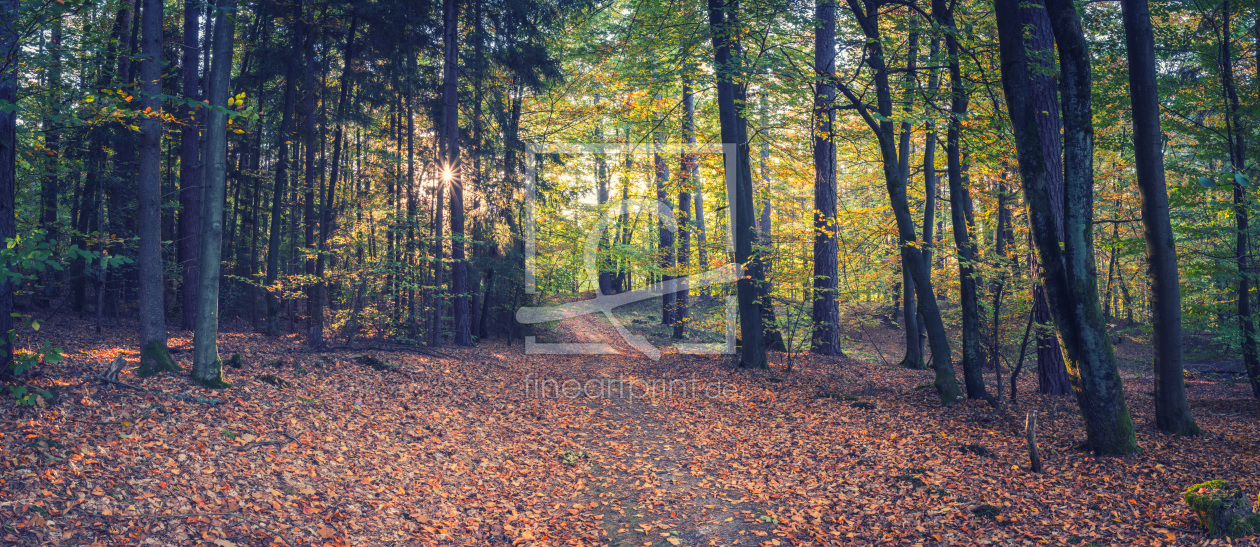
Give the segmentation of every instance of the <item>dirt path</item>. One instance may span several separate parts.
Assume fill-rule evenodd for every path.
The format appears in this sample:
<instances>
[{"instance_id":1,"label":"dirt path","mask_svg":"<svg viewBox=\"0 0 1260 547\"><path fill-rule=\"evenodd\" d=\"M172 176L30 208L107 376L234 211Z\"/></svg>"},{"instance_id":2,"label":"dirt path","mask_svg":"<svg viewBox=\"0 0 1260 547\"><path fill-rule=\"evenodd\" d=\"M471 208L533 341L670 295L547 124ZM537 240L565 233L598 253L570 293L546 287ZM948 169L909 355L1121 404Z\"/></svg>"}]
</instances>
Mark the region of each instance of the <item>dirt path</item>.
<instances>
[{"instance_id":1,"label":"dirt path","mask_svg":"<svg viewBox=\"0 0 1260 547\"><path fill-rule=\"evenodd\" d=\"M673 373L683 358L668 352L658 362L651 361L622 341L613 327L601 317L585 316L562 321L555 331L561 341L600 342L612 344L619 354L583 356L580 361L588 382L598 381L603 395L574 399L591 411L591 432L585 451L593 482L587 492L595 502L606 503L602 521L610 545L752 545L764 540L776 519L767 515L764 508L748 500L742 489L726 488L713 482L704 471L713 448L704 446L707 432L694 430L688 399L719 395L721 391Z\"/></svg>"}]
</instances>

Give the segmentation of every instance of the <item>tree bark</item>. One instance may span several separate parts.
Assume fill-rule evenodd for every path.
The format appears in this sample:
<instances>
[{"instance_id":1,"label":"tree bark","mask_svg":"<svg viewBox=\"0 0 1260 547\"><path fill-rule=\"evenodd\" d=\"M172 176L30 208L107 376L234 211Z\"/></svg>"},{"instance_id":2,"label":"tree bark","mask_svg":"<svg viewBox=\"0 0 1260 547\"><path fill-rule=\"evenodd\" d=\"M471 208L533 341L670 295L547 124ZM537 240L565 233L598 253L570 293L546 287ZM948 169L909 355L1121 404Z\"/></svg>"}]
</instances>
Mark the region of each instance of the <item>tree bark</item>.
<instances>
[{"instance_id":1,"label":"tree bark","mask_svg":"<svg viewBox=\"0 0 1260 547\"><path fill-rule=\"evenodd\" d=\"M978 246L970 235L975 225L973 207L969 191L966 167L962 161L961 144L962 120L967 113L969 98L962 76L960 61L960 48L954 16L944 0L933 0L932 9L938 24L944 29L949 66L951 101L946 144L947 166L951 217L955 243L957 247L962 318L962 366L967 397L973 399L989 398L983 379L984 360L980 332L980 312L978 298L976 265L979 260ZM933 177L929 169L927 178Z\"/></svg>"},{"instance_id":2,"label":"tree bark","mask_svg":"<svg viewBox=\"0 0 1260 547\"><path fill-rule=\"evenodd\" d=\"M1021 5L1020 14L1025 30L1024 36L1031 66L1029 88L1034 107L1052 201L1050 205L1059 242L1063 240L1063 173L1061 132L1062 123L1055 69L1055 38L1043 0L1030 0ZM1053 395L1066 395L1070 393L1070 381L1058 339L1052 333L1052 318L1045 297L1045 288L1034 289L1035 319L1040 326L1037 330L1037 345L1039 388L1041 393ZM1030 258L1031 277L1040 281L1044 277L1040 271L1041 261Z\"/></svg>"},{"instance_id":3,"label":"tree bark","mask_svg":"<svg viewBox=\"0 0 1260 547\"><path fill-rule=\"evenodd\" d=\"M279 259L286 187L289 175L289 144L292 140L292 130L296 99L296 84L302 64L304 47L305 27L301 22L302 7L300 1L294 8L293 38L292 51L286 71L282 118L277 137L277 154L274 189L272 195L272 199L265 282L267 311L266 330L268 335L277 337L280 333L279 317L280 307L280 299L277 293L282 291L276 285L279 278Z\"/></svg>"},{"instance_id":4,"label":"tree bark","mask_svg":"<svg viewBox=\"0 0 1260 547\"><path fill-rule=\"evenodd\" d=\"M916 226L910 212L906 191L906 180L901 176L894 124L891 120L893 114L892 92L878 25L878 3L874 0L847 0L867 40L868 64L874 72L878 111L882 119L876 120L865 108L857 111L878 139L885 181L902 245L903 268L908 270L914 282L919 311L926 324L935 375L934 385L943 404L953 404L961 395L953 367L948 338L927 270L930 266L926 261L917 243ZM839 85L841 90L852 104L861 104L860 100L846 85Z\"/></svg>"},{"instance_id":5,"label":"tree bark","mask_svg":"<svg viewBox=\"0 0 1260 547\"><path fill-rule=\"evenodd\" d=\"M1260 399L1260 355L1257 350L1255 326L1251 310L1251 275L1249 263L1249 213L1247 209L1247 197L1241 184L1234 182L1233 187L1233 204L1236 221L1236 261L1238 272L1237 310L1243 338L1242 347L1245 368L1255 397ZM1241 110L1233 68L1230 22L1231 5L1229 0L1225 0L1221 7L1222 27L1219 39L1222 84L1229 102L1227 125L1231 166L1235 173L1244 173L1247 147L1243 128ZM1126 310L1132 309L1126 301Z\"/></svg>"},{"instance_id":6,"label":"tree bark","mask_svg":"<svg viewBox=\"0 0 1260 547\"><path fill-rule=\"evenodd\" d=\"M709 27L714 50L721 138L723 142L726 176L734 181L735 194L732 198L735 261L746 269L737 283L737 292L741 337L741 351L738 362L741 367L763 369L768 368L763 337L763 324L760 307L757 303L758 288L765 280L759 257L753 253L753 243L756 233L746 116L742 110L746 97L743 87L736 83L736 75L740 73L742 55L738 40L739 30L739 0L708 0Z\"/></svg>"},{"instance_id":7,"label":"tree bark","mask_svg":"<svg viewBox=\"0 0 1260 547\"><path fill-rule=\"evenodd\" d=\"M201 245L197 315L197 321L193 343L194 347L192 380L201 385L214 388L230 387L222 378L222 365L217 352L218 313L225 193L225 178L227 169L226 142L227 101L229 94L229 81L232 65L233 43L236 12L235 0L219 0L215 7L216 17L213 39L213 59L206 85L206 97L211 108L206 115L205 154L205 170L203 178Z\"/></svg>"},{"instance_id":8,"label":"tree bark","mask_svg":"<svg viewBox=\"0 0 1260 547\"><path fill-rule=\"evenodd\" d=\"M663 149L665 145L664 119L660 113L662 99L658 95L654 97L654 122L656 126L653 138L653 160L657 201L669 207L669 198L667 187L670 177L668 164ZM671 279L674 266L674 231L667 229L664 218L657 217L657 257L660 270L660 279L662 283ZM673 326L675 322L675 293L666 293L661 295L661 325Z\"/></svg>"},{"instance_id":9,"label":"tree bark","mask_svg":"<svg viewBox=\"0 0 1260 547\"><path fill-rule=\"evenodd\" d=\"M140 342L141 349L140 376L147 376L163 371L179 371L178 366L171 360L167 344L164 297L161 220L161 135L162 86L161 77L163 4L161 0L145 0L142 15L144 57L140 64L140 79L141 105L146 113L139 122L141 128L138 175L139 288Z\"/></svg>"},{"instance_id":10,"label":"tree bark","mask_svg":"<svg viewBox=\"0 0 1260 547\"><path fill-rule=\"evenodd\" d=\"M185 330L195 329L201 230L202 168L200 156L202 116L198 116L198 109L183 107L183 124L180 128L180 205L178 245L178 260L182 267L181 298L181 328ZM196 100L200 99L198 30L200 18L199 2L192 0L184 0L183 47L181 55L183 95L186 100Z\"/></svg>"},{"instance_id":11,"label":"tree bark","mask_svg":"<svg viewBox=\"0 0 1260 547\"><path fill-rule=\"evenodd\" d=\"M334 133L330 173L326 193L322 200L319 226L318 247L315 269L315 283L314 308L311 312L313 318L319 317L322 322L323 312L323 303L327 285L324 279L325 263L334 210L333 199L339 178L343 148L345 115L348 106L355 51L353 47L358 23L357 13L352 10L350 25L343 51L344 63L341 78Z\"/></svg>"},{"instance_id":12,"label":"tree bark","mask_svg":"<svg viewBox=\"0 0 1260 547\"><path fill-rule=\"evenodd\" d=\"M1086 428L1087 445L1098 454L1128 454L1138 449L1098 299L1092 240L1093 139L1090 97L1091 79L1088 50L1075 8L1065 0L1048 0L1047 9L1058 46L1064 128L1064 194L1058 205L1064 210L1062 248L1057 237L1053 204L1034 104L1029 95L1031 66L1027 57L1018 3L995 1L998 24L1003 86L1015 133L1017 149L1034 242L1043 267L1048 306L1056 324Z\"/></svg>"},{"instance_id":13,"label":"tree bark","mask_svg":"<svg viewBox=\"0 0 1260 547\"><path fill-rule=\"evenodd\" d=\"M16 184L17 109L0 109L0 243L16 237L16 221L14 204ZM18 38L19 0L0 0L0 51L13 52L0 59L0 105L17 105L17 78L20 70L19 57L21 53ZM12 376L13 344L8 335L13 327L12 317L14 284L0 281L0 377Z\"/></svg>"},{"instance_id":14,"label":"tree bark","mask_svg":"<svg viewBox=\"0 0 1260 547\"><path fill-rule=\"evenodd\" d=\"M830 81L835 72L835 39L836 11L835 0L817 0L815 4L815 35L814 68L816 75L813 106L812 137L814 168L813 269L811 318L813 325L811 340L811 352L824 355L842 355L839 324L838 283L837 193L835 129L835 87Z\"/></svg>"},{"instance_id":15,"label":"tree bark","mask_svg":"<svg viewBox=\"0 0 1260 547\"><path fill-rule=\"evenodd\" d=\"M1196 434L1200 432L1189 410L1185 392L1182 359L1181 303L1175 237L1172 230L1163 162L1162 137L1157 91L1153 33L1147 0L1121 0L1129 65L1129 77L1132 106L1135 163L1151 282L1152 336L1156 418L1157 427L1163 431L1180 435Z\"/></svg>"},{"instance_id":16,"label":"tree bark","mask_svg":"<svg viewBox=\"0 0 1260 547\"><path fill-rule=\"evenodd\" d=\"M307 256L304 262L304 271L309 280L306 286L308 334L307 343L313 349L321 349L325 347L323 311L317 300L320 296L315 284L315 257L319 251L315 235L315 228L318 223L315 206L315 196L317 191L315 179L316 170L315 161L317 153L316 140L316 97L319 90L316 86L314 75L315 55L315 41L310 29L314 18L313 7L308 7L302 24L307 27L304 48L305 61L303 71L303 116L302 139L305 154L304 171L304 228L303 241Z\"/></svg>"},{"instance_id":17,"label":"tree bark","mask_svg":"<svg viewBox=\"0 0 1260 547\"><path fill-rule=\"evenodd\" d=\"M443 97L445 124L444 135L446 142L446 160L452 174L450 202L452 277L451 281L454 337L455 344L459 346L472 346L468 276L468 265L465 259L465 219L462 184L464 179L460 162L457 71L458 33L457 19L459 6L455 0L443 0L444 20L444 56Z\"/></svg>"}]
</instances>

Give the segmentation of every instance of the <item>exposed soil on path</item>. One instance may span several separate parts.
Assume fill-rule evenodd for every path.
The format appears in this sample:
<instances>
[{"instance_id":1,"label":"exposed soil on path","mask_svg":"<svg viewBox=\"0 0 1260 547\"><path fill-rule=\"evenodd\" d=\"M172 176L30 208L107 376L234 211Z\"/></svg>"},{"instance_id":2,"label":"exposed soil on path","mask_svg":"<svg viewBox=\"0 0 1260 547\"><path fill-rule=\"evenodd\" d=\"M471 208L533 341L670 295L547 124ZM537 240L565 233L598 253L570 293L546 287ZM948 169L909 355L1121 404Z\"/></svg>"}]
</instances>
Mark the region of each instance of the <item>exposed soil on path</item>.
<instances>
[{"instance_id":1,"label":"exposed soil on path","mask_svg":"<svg viewBox=\"0 0 1260 547\"><path fill-rule=\"evenodd\" d=\"M554 330L559 340L569 342L599 342L611 344L619 354L587 356L581 362L592 385L600 385L598 396L576 398L596 416L583 465L588 465L596 479L591 492L597 501L612 500L602 518L609 545L727 544L753 543L753 538L768 536L776 521L761 505L754 503L738 488L717 488L709 473L717 466L708 461L713 452L706 432L698 428L687 400L699 397L721 399L723 383L689 377L671 366L651 361L622 341L615 329L600 316L587 315L562 321Z\"/></svg>"}]
</instances>

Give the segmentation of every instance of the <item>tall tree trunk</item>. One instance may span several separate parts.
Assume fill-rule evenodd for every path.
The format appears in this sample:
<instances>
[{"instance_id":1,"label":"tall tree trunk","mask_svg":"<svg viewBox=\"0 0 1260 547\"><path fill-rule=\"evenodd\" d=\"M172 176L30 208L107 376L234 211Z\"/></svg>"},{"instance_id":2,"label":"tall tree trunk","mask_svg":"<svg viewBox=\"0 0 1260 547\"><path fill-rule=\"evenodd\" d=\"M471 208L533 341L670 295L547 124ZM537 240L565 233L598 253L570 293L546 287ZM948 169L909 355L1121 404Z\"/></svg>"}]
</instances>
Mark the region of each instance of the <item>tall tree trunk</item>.
<instances>
[{"instance_id":1,"label":"tall tree trunk","mask_svg":"<svg viewBox=\"0 0 1260 547\"><path fill-rule=\"evenodd\" d=\"M140 121L141 131L138 172L138 218L139 246L138 259L139 273L140 357L140 376L147 376L163 371L179 371L170 356L167 343L164 300L163 265L161 250L161 135L162 86L161 77L163 4L161 0L145 0L142 16L144 58L140 64L140 76L141 102L146 114Z\"/></svg>"},{"instance_id":2,"label":"tall tree trunk","mask_svg":"<svg viewBox=\"0 0 1260 547\"><path fill-rule=\"evenodd\" d=\"M327 284L324 279L325 265L328 243L334 211L333 198L340 174L346 111L348 106L355 52L353 48L355 36L358 24L357 13L352 10L350 25L343 51L344 64L340 82L340 88L334 130L333 147L327 191L322 201L319 226L318 247L315 269L315 281L314 308L311 313L313 318L317 318L322 322L323 312L323 305Z\"/></svg>"},{"instance_id":3,"label":"tall tree trunk","mask_svg":"<svg viewBox=\"0 0 1260 547\"><path fill-rule=\"evenodd\" d=\"M200 156L200 136L201 116L197 115L198 110L190 107L183 107L183 124L180 128L181 139L180 170L178 260L182 267L181 298L181 329L190 330L195 329L200 244L202 185L202 168ZM193 0L184 0L183 47L181 56L183 95L186 100L200 100L198 29L200 18L199 2Z\"/></svg>"},{"instance_id":4,"label":"tall tree trunk","mask_svg":"<svg viewBox=\"0 0 1260 547\"><path fill-rule=\"evenodd\" d=\"M1043 0L1030 0L1020 5L1020 14L1025 30L1024 39L1027 43L1029 62L1031 66L1029 87L1034 107L1051 197L1050 209L1053 214L1057 239L1063 242L1063 200L1064 190L1061 130L1062 122L1055 71L1055 38ZM1037 345L1039 388L1041 393L1053 395L1066 395L1070 393L1071 385L1059 340L1052 332L1052 319L1043 286L1034 289L1034 319L1040 327L1037 331ZM1032 278L1040 280L1043 276L1040 271L1041 261L1032 257L1029 262Z\"/></svg>"},{"instance_id":5,"label":"tall tree trunk","mask_svg":"<svg viewBox=\"0 0 1260 547\"><path fill-rule=\"evenodd\" d=\"M759 188L763 197L759 206L759 216L757 224L759 253L765 279L759 286L758 297L766 330L764 342L767 348L777 351L788 351L777 322L773 299L773 285L772 281L774 248L770 181L768 171L769 147L768 137L765 132L768 125L768 105L765 91L759 93L761 121L760 137Z\"/></svg>"},{"instance_id":6,"label":"tall tree trunk","mask_svg":"<svg viewBox=\"0 0 1260 547\"><path fill-rule=\"evenodd\" d=\"M609 198L609 190L610 174L604 147L600 146L595 158L595 164L597 188L597 201L600 216L606 214L605 208ZM598 260L597 289L600 295L608 295L613 294L613 280L614 274L609 267L611 260L607 255ZM610 230L606 230L600 236L600 250L606 253L612 250L613 237L609 235ZM594 141L601 144L604 139L602 118L596 125L594 132ZM599 116L601 97L597 94L594 99L594 108ZM475 126L480 128L480 120L474 119ZM479 74L477 86L479 91L481 78Z\"/></svg>"},{"instance_id":7,"label":"tall tree trunk","mask_svg":"<svg viewBox=\"0 0 1260 547\"><path fill-rule=\"evenodd\" d=\"M893 114L892 91L883 49L880 43L879 14L876 0L847 0L867 40L868 64L874 72L879 121L866 109L858 109L859 114L878 139L886 185L897 226L900 240L906 242L901 248L904 269L908 269L914 281L918 307L926 324L935 375L934 385L943 404L951 404L961 396L952 362L948 338L927 270L930 268L917 244L916 225L910 213L906 190L906 180L901 176L894 124L891 120ZM851 89L837 81L839 87L851 104L863 104Z\"/></svg>"},{"instance_id":8,"label":"tall tree trunk","mask_svg":"<svg viewBox=\"0 0 1260 547\"><path fill-rule=\"evenodd\" d=\"M656 127L653 136L653 160L657 201L669 208L669 198L667 188L670 177L668 163L664 154L666 135L664 131L664 119L661 113L662 101L661 96L655 95L653 103L653 114ZM662 216L658 216L657 228L657 256L661 282L667 281L673 277L670 273L674 267L674 231L667 230L663 215L665 211L661 209ZM671 326L675 323L675 293L664 293L661 298L661 324Z\"/></svg>"},{"instance_id":9,"label":"tall tree trunk","mask_svg":"<svg viewBox=\"0 0 1260 547\"><path fill-rule=\"evenodd\" d=\"M682 182L680 188L677 212L677 239L678 243L677 262L679 274L684 278L675 297L675 320L673 334L674 339L685 339L688 335L690 312L690 297L689 288L686 278L690 273L690 262L692 229L691 222L692 192L696 187L696 178L699 170L698 157L693 151L696 143L694 109L694 93L690 76L685 76L682 83L682 101L683 111L682 136L686 144L681 154L680 171Z\"/></svg>"},{"instance_id":10,"label":"tall tree trunk","mask_svg":"<svg viewBox=\"0 0 1260 547\"><path fill-rule=\"evenodd\" d=\"M814 165L813 272L812 288L813 292L811 351L823 355L842 355L839 325L838 282L837 194L835 128L835 88L830 79L835 72L835 41L836 11L835 0L817 0L815 4L816 11L814 65L816 76L813 107L812 140Z\"/></svg>"},{"instance_id":11,"label":"tall tree trunk","mask_svg":"<svg viewBox=\"0 0 1260 547\"><path fill-rule=\"evenodd\" d=\"M61 235L58 219L58 198L61 181L61 164L67 159L61 156L61 125L49 115L43 120L44 144L48 154L48 160L42 180L41 193L41 225L47 232L47 240L58 241ZM58 112L63 108L62 93L62 55L63 17L58 13L54 13L50 39L47 46L49 58L48 75L48 86L51 92L52 110L51 114ZM59 289L60 272L54 269L41 273L40 305L45 307L49 305L49 298L57 296Z\"/></svg>"},{"instance_id":12,"label":"tall tree trunk","mask_svg":"<svg viewBox=\"0 0 1260 547\"><path fill-rule=\"evenodd\" d=\"M0 109L0 243L16 237L16 221L14 204L16 185L16 159L17 109ZM0 51L9 52L0 62L0 105L17 105L17 77L20 70L19 59L20 52L18 32L19 0L0 0ZM12 376L13 344L8 335L13 327L12 318L14 284L6 281L0 283L0 361L0 377Z\"/></svg>"},{"instance_id":13,"label":"tall tree trunk","mask_svg":"<svg viewBox=\"0 0 1260 547\"><path fill-rule=\"evenodd\" d=\"M1018 4L996 1L1003 85L1016 137L1017 149L1034 242L1044 270L1047 301L1056 324L1085 424L1088 446L1100 454L1128 454L1138 449L1098 299L1092 239L1093 152L1089 54L1074 6L1065 0L1047 0L1047 9L1058 46L1064 128L1064 193L1059 205L1064 212L1062 248L1057 235L1053 204L1034 103L1030 98L1030 73L1034 70L1026 55Z\"/></svg>"},{"instance_id":14,"label":"tall tree trunk","mask_svg":"<svg viewBox=\"0 0 1260 547\"><path fill-rule=\"evenodd\" d=\"M910 274L912 269L904 264L907 257L903 255L903 283L905 308L903 312L905 327L905 338L906 352L901 364L908 368L921 369L926 367L923 361L923 342L925 326L915 293L916 289L915 279ZM900 123L899 141L897 148L897 167L901 178L908 187L910 179L911 131L912 125L909 120L914 102L919 33L911 32L908 38L907 66L903 96L903 110L906 120ZM927 272L930 278L931 270L926 251L932 243L929 238L924 237L924 245L919 251L928 266ZM899 238L899 246L904 247L907 242Z\"/></svg>"},{"instance_id":15,"label":"tall tree trunk","mask_svg":"<svg viewBox=\"0 0 1260 547\"><path fill-rule=\"evenodd\" d=\"M742 343L739 367L768 369L761 311L757 302L759 285L765 281L760 258L753 251L753 244L756 234L749 142L747 136L747 121L743 109L747 103L744 86L736 83L736 74L742 74L742 54L738 39L739 33L739 0L708 0L709 27L714 50L721 138L723 143L726 177L734 182L735 194L732 199L732 224L735 241L735 262L745 267L745 271L737 283L737 295Z\"/></svg>"},{"instance_id":16,"label":"tall tree trunk","mask_svg":"<svg viewBox=\"0 0 1260 547\"><path fill-rule=\"evenodd\" d=\"M1175 238L1172 230L1164 170L1153 35L1147 0L1121 0L1129 65L1130 94L1133 108L1134 154L1151 281L1152 339L1154 365L1156 422L1160 430L1180 435L1196 434L1201 432L1190 413L1185 393L1182 360L1181 304Z\"/></svg>"},{"instance_id":17,"label":"tall tree trunk","mask_svg":"<svg viewBox=\"0 0 1260 547\"><path fill-rule=\"evenodd\" d=\"M193 342L194 348L192 378L198 384L209 387L229 387L222 379L222 365L218 356L217 345L219 294L225 196L227 113L223 110L227 105L232 60L236 5L234 0L218 0L213 39L213 62L206 84L206 97L211 108L206 115L205 153L202 202L201 254L200 259L197 319Z\"/></svg>"},{"instance_id":18,"label":"tall tree trunk","mask_svg":"<svg viewBox=\"0 0 1260 547\"><path fill-rule=\"evenodd\" d=\"M1237 309L1243 337L1242 350L1244 362L1255 397L1260 398L1260 358L1258 354L1254 320L1251 311L1251 275L1249 263L1249 213L1247 209L1248 199L1241 184L1235 183L1233 187L1233 198L1236 223L1236 261L1239 278L1237 296ZM1227 120L1227 132L1232 170L1236 173L1244 173L1247 147L1242 121L1241 108L1236 85L1232 58L1231 5L1230 0L1225 0L1221 7L1222 25L1218 39L1222 84L1229 102L1229 112Z\"/></svg>"},{"instance_id":19,"label":"tall tree trunk","mask_svg":"<svg viewBox=\"0 0 1260 547\"><path fill-rule=\"evenodd\" d=\"M983 378L984 359L980 334L980 312L978 298L976 265L979 260L978 246L970 235L975 226L973 207L969 192L966 168L962 161L961 144L962 119L967 115L969 97L962 77L958 33L952 10L946 7L946 0L933 0L932 9L938 24L945 30L946 46L949 64L951 97L950 116L948 123L946 149L951 218L958 255L960 302L962 314L962 364L967 398L982 399L988 397ZM934 178L929 169L927 177Z\"/></svg>"},{"instance_id":20,"label":"tall tree trunk","mask_svg":"<svg viewBox=\"0 0 1260 547\"><path fill-rule=\"evenodd\" d=\"M301 23L302 7L300 1L294 8L293 38L292 51L286 73L281 124L277 136L277 160L271 211L267 258L267 270L265 280L267 310L266 329L268 335L277 337L280 333L279 317L280 303L278 293L282 292L277 285L279 278L279 260L286 188L289 175L289 144L292 140L292 130L296 99L296 84L301 66L304 48L305 26Z\"/></svg>"},{"instance_id":21,"label":"tall tree trunk","mask_svg":"<svg viewBox=\"0 0 1260 547\"><path fill-rule=\"evenodd\" d=\"M452 174L450 203L451 213L451 236L453 325L455 344L459 346L472 346L468 277L468 265L465 259L465 218L463 196L463 177L460 158L457 71L458 33L457 19L459 6L455 0L443 0L444 20L444 53L443 98L445 125L444 136L446 143L446 160Z\"/></svg>"},{"instance_id":22,"label":"tall tree trunk","mask_svg":"<svg viewBox=\"0 0 1260 547\"><path fill-rule=\"evenodd\" d=\"M303 242L307 256L304 262L304 271L309 280L315 280L315 257L318 252L318 246L315 235L315 229L318 223L315 206L317 188L315 178L316 171L315 160L318 151L316 145L316 97L322 89L317 87L314 76L315 54L315 43L314 36L307 36L304 49L305 61L303 71L303 117L302 140L305 152L304 173L304 208L303 212L304 224ZM308 334L307 341L309 346L314 349L321 349L325 347L323 311L317 300L320 296L313 281L306 284ZM310 26L314 18L313 8L308 6L303 25ZM312 33L308 27L306 34Z\"/></svg>"}]
</instances>

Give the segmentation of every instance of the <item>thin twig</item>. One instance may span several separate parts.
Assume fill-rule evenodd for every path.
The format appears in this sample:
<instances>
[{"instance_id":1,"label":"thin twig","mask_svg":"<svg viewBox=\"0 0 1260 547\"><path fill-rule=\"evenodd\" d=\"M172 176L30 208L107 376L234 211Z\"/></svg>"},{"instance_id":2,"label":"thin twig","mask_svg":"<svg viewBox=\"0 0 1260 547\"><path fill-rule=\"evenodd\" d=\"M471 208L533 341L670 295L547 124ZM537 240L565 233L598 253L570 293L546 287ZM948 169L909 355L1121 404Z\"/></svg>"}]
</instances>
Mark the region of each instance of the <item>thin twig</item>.
<instances>
[{"instance_id":1,"label":"thin twig","mask_svg":"<svg viewBox=\"0 0 1260 547\"><path fill-rule=\"evenodd\" d=\"M859 320L858 325L862 330L867 340L872 346L875 350L880 359L881 363L887 366L891 366L884 358L876 343L870 336L866 329L864 323L863 325Z\"/></svg>"},{"instance_id":2,"label":"thin twig","mask_svg":"<svg viewBox=\"0 0 1260 547\"><path fill-rule=\"evenodd\" d=\"M163 391L151 389L135 385L120 381L97 376L95 379L111 384L129 388L134 390L168 396L183 401L210 405L212 406L220 404L222 401L197 397L186 396L184 395L169 393Z\"/></svg>"}]
</instances>

